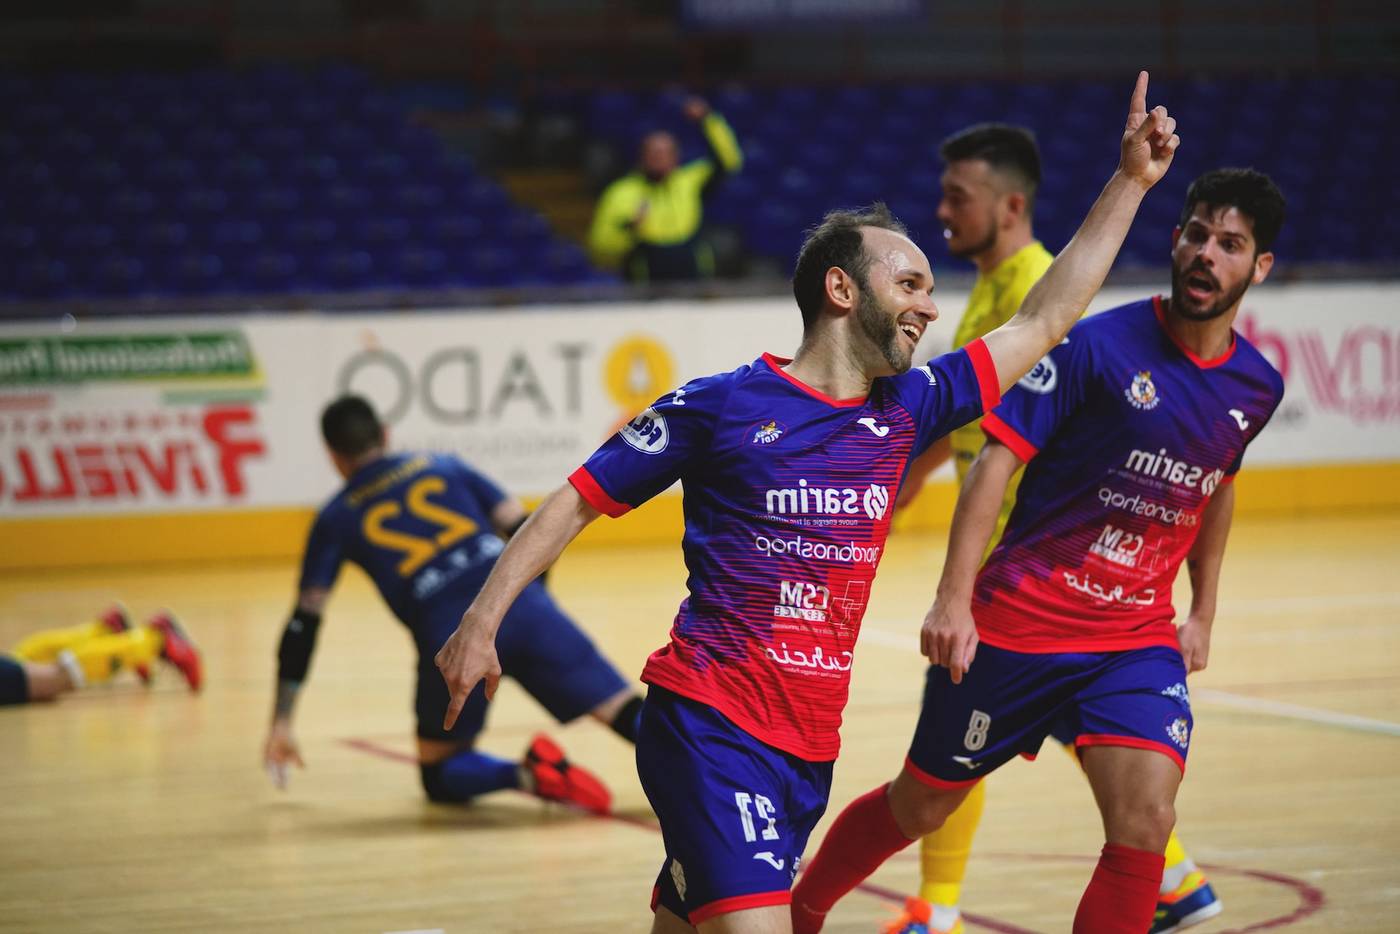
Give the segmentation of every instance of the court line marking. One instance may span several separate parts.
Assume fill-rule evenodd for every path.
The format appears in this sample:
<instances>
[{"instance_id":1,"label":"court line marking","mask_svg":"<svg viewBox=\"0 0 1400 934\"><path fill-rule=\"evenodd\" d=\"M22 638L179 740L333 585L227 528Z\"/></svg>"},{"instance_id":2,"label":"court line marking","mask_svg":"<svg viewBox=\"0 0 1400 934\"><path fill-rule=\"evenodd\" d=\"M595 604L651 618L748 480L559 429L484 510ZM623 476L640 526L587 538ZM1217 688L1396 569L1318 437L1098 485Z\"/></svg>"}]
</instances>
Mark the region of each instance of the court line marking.
<instances>
[{"instance_id":1,"label":"court line marking","mask_svg":"<svg viewBox=\"0 0 1400 934\"><path fill-rule=\"evenodd\" d=\"M1287 702L1247 696L1210 688L1194 688L1191 693L1194 699L1225 707L1271 716L1381 735L1400 736L1400 723L1331 711ZM906 636L875 627L863 627L859 638L882 646L913 651L918 651L918 634L916 630Z\"/></svg>"},{"instance_id":2,"label":"court line marking","mask_svg":"<svg viewBox=\"0 0 1400 934\"><path fill-rule=\"evenodd\" d=\"M1200 868L1213 874L1249 878L1285 887L1293 891L1299 900L1299 906L1287 914L1250 923L1243 927L1224 930L1219 934L1247 934L1289 926L1319 912L1327 903L1326 894L1322 889L1294 876L1269 871L1234 867L1213 863L1200 863ZM1072 854L990 852L981 854L982 858L1011 861L1036 862L1064 862L1097 863L1097 857ZM894 859L904 861L916 859L916 855L905 851L895 855Z\"/></svg>"},{"instance_id":3,"label":"court line marking","mask_svg":"<svg viewBox=\"0 0 1400 934\"><path fill-rule=\"evenodd\" d=\"M1289 926L1318 912L1326 903L1325 891L1298 878L1275 872L1202 863L1200 867L1215 873L1248 877L1284 886L1293 890L1302 903L1290 913L1221 932L1221 934L1247 934ZM397 762L417 763L416 757L381 745L368 739L351 737L338 740L343 745L369 755ZM982 857L996 859L1046 862L1050 861L1097 862L1097 857L1068 854L1045 854L987 853ZM1038 934L1035 930L1022 928L984 915L964 912L963 917L968 924L1001 934ZM622 814L597 815L568 804L560 805L587 817L637 827L659 834L659 826L653 822ZM862 882L854 889L902 908L906 900L905 894L874 883ZM892 859L911 859L915 857L906 850Z\"/></svg>"},{"instance_id":4,"label":"court line marking","mask_svg":"<svg viewBox=\"0 0 1400 934\"><path fill-rule=\"evenodd\" d=\"M1280 701L1237 694L1210 688L1198 688L1191 691L1193 699L1206 701L1213 704L1234 709L1264 714L1272 716L1382 735L1400 736L1400 724L1362 716L1346 714Z\"/></svg>"}]
</instances>

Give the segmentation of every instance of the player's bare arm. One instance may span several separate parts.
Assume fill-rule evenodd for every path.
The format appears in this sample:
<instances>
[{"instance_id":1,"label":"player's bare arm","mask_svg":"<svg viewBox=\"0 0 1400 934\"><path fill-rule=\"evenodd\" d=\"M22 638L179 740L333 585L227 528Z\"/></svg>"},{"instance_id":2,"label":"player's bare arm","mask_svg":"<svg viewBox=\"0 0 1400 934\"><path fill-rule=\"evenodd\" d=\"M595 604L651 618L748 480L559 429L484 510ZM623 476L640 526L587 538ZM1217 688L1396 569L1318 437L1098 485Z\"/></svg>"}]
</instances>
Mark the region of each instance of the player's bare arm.
<instances>
[{"instance_id":1,"label":"player's bare arm","mask_svg":"<svg viewBox=\"0 0 1400 934\"><path fill-rule=\"evenodd\" d=\"M292 720L304 673L314 647L315 631L306 631L312 619L317 626L330 592L323 588L307 588L299 594L295 611L284 633L279 651L279 674L272 718L263 752L264 766L275 786L280 789L286 789L289 765L306 768L293 729ZM298 656L294 667L299 666L290 677L287 669L290 655Z\"/></svg>"},{"instance_id":2,"label":"player's bare arm","mask_svg":"<svg viewBox=\"0 0 1400 934\"><path fill-rule=\"evenodd\" d=\"M1226 483L1216 490L1203 513L1200 531L1187 557L1187 566L1192 588L1191 606L1186 620L1178 630L1178 639L1188 673L1202 670L1207 666L1212 628L1216 611L1219 577L1228 535L1232 521L1235 496L1233 483Z\"/></svg>"},{"instance_id":3,"label":"player's bare arm","mask_svg":"<svg viewBox=\"0 0 1400 934\"><path fill-rule=\"evenodd\" d=\"M547 498L510 539L479 594L466 611L457 629L434 657L449 689L451 700L444 719L444 729L451 729L472 690L484 679L488 699L494 695L502 672L495 651L495 637L503 616L527 584L547 569L578 534L601 514L584 500L572 486L566 483Z\"/></svg>"},{"instance_id":4,"label":"player's bare arm","mask_svg":"<svg viewBox=\"0 0 1400 934\"><path fill-rule=\"evenodd\" d=\"M1125 130L1120 146L1120 163L1073 238L1027 295L1018 313L1008 322L984 338L995 365L1004 392L1065 336L1101 287L1133 221L1145 193L1167 172L1179 143L1175 121L1162 106L1146 110L1148 73L1140 72L1131 99Z\"/></svg>"},{"instance_id":5,"label":"player's bare arm","mask_svg":"<svg viewBox=\"0 0 1400 934\"><path fill-rule=\"evenodd\" d=\"M996 523L1009 482L1022 463L1008 447L989 438L972 466L959 495L950 529L949 546L935 601L925 618L921 632L921 651L933 664L948 667L952 682L958 684L973 661L978 640L971 610L973 584Z\"/></svg>"}]
</instances>

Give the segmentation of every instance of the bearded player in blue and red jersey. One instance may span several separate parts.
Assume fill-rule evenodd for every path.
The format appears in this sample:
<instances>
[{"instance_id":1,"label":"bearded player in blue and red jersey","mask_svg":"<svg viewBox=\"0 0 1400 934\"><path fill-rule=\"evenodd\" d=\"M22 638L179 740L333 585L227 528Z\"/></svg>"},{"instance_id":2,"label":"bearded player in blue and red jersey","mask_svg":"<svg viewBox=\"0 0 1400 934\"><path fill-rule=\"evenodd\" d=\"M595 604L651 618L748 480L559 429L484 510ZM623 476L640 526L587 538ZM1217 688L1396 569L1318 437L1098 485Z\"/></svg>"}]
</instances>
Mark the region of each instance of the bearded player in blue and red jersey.
<instances>
[{"instance_id":1,"label":"bearded player in blue and red jersey","mask_svg":"<svg viewBox=\"0 0 1400 934\"><path fill-rule=\"evenodd\" d=\"M666 854L654 895L654 931L788 931L790 885L807 838L826 806L857 633L891 520L892 503L909 461L940 436L984 413L1065 334L1101 284L1147 189L1163 175L1179 142L1164 107L1146 112L1146 73L1134 88L1119 166L1077 234L1006 325L958 350L911 371L914 346L936 314L928 260L881 205L864 213L835 212L809 235L799 255L792 287L804 320L804 337L792 361L767 355L729 373L698 379L659 399L608 442L546 500L507 546L481 592L437 658L453 698L447 721L483 677L492 691L501 670L493 646L497 624L516 594L599 514L621 515L679 480L683 483L689 596L676 615L669 644L652 655L641 675L651 686L642 714L637 757L641 782L660 820Z\"/></svg>"},{"instance_id":2,"label":"bearded player in blue and red jersey","mask_svg":"<svg viewBox=\"0 0 1400 934\"><path fill-rule=\"evenodd\" d=\"M922 649L931 661L922 714L903 769L894 781L856 800L839 816L792 897L796 930L815 933L835 900L908 843L936 829L979 780L1018 754L1032 756L1050 732L1074 744L1103 816L1107 842L1074 921L1075 934L1143 934L1193 923L1192 912L1169 906L1154 920L1175 796L1184 771L1193 724L1185 678L1207 664L1220 567L1234 504L1233 480L1247 446L1266 425L1282 398L1283 378L1231 325L1249 285L1264 281L1274 262L1270 250L1282 224L1285 200L1271 179L1251 169L1209 171L1191 184L1174 242L1171 298L1140 301L1087 318L982 422L989 439L966 480L955 512L946 567L922 632ZM1004 536L978 573L1008 482L1023 463L1028 465ZM1186 560L1193 588L1190 612L1178 631L1171 599L1173 580Z\"/></svg>"}]
</instances>

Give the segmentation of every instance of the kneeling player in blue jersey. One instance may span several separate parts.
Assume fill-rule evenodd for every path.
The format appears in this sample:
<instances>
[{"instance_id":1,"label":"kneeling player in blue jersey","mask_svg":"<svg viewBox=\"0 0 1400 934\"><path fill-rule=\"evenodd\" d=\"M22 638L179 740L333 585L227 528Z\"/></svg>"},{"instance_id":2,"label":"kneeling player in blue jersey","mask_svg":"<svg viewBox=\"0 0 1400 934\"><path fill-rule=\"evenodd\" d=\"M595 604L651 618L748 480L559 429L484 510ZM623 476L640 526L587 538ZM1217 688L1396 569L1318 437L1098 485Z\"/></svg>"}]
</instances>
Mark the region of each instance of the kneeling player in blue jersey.
<instances>
[{"instance_id":1,"label":"kneeling player in blue jersey","mask_svg":"<svg viewBox=\"0 0 1400 934\"><path fill-rule=\"evenodd\" d=\"M496 651L496 629L518 593L590 522L603 514L619 516L680 480L683 484L688 598L681 604L667 645L651 655L642 676L650 686L637 745L638 774L659 820L666 853L654 888L654 931L780 932L790 929L790 887L808 836L827 802L857 635L890 524L894 498L910 460L950 430L981 415L1063 337L1102 283L1145 193L1166 171L1179 140L1164 107L1147 113L1145 72L1134 90L1117 169L1076 235L1008 323L958 350L911 370L916 343L937 315L929 261L882 205L863 212L833 212L805 238L792 283L805 330L794 359L765 355L728 373L700 378L661 398L609 440L542 505L513 539L437 660L452 694L448 725L482 680L493 688L504 666Z\"/></svg>"},{"instance_id":2,"label":"kneeling player in blue jersey","mask_svg":"<svg viewBox=\"0 0 1400 934\"><path fill-rule=\"evenodd\" d=\"M1175 822L1174 803L1194 727L1186 679L1207 664L1220 568L1234 505L1233 481L1247 447L1268 423L1284 393L1281 375L1231 326L1248 286L1264 281L1274 263L1271 248L1283 222L1284 198L1270 179L1250 169L1209 171L1190 185L1172 249L1172 294L1119 307L1084 319L982 423L988 439L961 489L938 595L924 622L921 646L930 660L923 710L903 769L894 781L853 802L838 818L793 896L798 931L816 931L834 901L912 840L936 829L980 779L1019 754L1033 757L1049 733L1074 744L1102 814L1107 843L1074 919L1075 934L1140 934L1172 930L1219 912L1218 900L1157 906L1165 844ZM979 570L1008 482L1026 464L1014 510L999 544ZM1184 560L1192 583L1191 608L1179 630L1175 624L1171 587Z\"/></svg>"},{"instance_id":3,"label":"kneeling player in blue jersey","mask_svg":"<svg viewBox=\"0 0 1400 934\"><path fill-rule=\"evenodd\" d=\"M318 513L305 553L297 605L280 642L277 699L264 756L275 783L284 788L288 764L303 765L291 725L294 703L308 670L326 600L345 559L359 565L372 579L392 611L409 628L419 655L416 703L418 745L422 782L427 797L436 802L461 802L500 789L521 789L551 800L566 801L599 813L609 810L611 796L599 779L565 759L559 747L543 735L536 736L520 762L497 758L472 748L485 723L489 701L484 690L475 691L452 729L442 727L450 696L433 666L433 656L456 627L462 604L475 596L510 536L527 518L523 505L453 456L388 452L384 429L372 407L360 397L346 396L331 403L322 414L321 429L332 459L347 485ZM561 723L586 714L610 726L625 739L635 742L642 700L558 606L539 580L529 584L507 610L497 643L505 673L513 677Z\"/></svg>"}]
</instances>

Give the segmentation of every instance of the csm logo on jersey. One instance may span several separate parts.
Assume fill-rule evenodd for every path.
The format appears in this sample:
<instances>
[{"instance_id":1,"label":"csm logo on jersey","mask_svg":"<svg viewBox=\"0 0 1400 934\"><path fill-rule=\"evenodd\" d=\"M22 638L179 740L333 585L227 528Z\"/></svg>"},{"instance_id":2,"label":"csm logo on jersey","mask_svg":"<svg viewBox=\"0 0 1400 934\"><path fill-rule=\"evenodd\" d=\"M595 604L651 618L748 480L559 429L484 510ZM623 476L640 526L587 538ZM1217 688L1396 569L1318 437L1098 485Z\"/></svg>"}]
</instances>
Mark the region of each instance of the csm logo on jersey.
<instances>
[{"instance_id":1,"label":"csm logo on jersey","mask_svg":"<svg viewBox=\"0 0 1400 934\"><path fill-rule=\"evenodd\" d=\"M1144 544L1143 537L1108 524L1102 530L1097 540L1090 547L1090 553L1101 557L1107 562L1127 568L1135 568Z\"/></svg>"},{"instance_id":2,"label":"csm logo on jersey","mask_svg":"<svg viewBox=\"0 0 1400 934\"><path fill-rule=\"evenodd\" d=\"M663 453L669 442L669 435L665 418L657 413L654 408L648 408L621 429L620 436L628 445L645 454L653 455Z\"/></svg>"},{"instance_id":3,"label":"csm logo on jersey","mask_svg":"<svg viewBox=\"0 0 1400 934\"><path fill-rule=\"evenodd\" d=\"M1170 457L1164 447L1156 453L1136 449L1130 452L1126 464L1127 469L1139 474L1164 480L1172 484L1190 489L1199 488L1204 495L1211 496L1224 476L1223 469L1211 470Z\"/></svg>"},{"instance_id":4,"label":"csm logo on jersey","mask_svg":"<svg viewBox=\"0 0 1400 934\"><path fill-rule=\"evenodd\" d=\"M856 515L863 510L868 517L878 521L884 517L889 507L889 491L882 485L871 484L863 492L855 488L811 487L806 479L800 479L796 488L765 490L765 507L768 515Z\"/></svg>"},{"instance_id":5,"label":"csm logo on jersey","mask_svg":"<svg viewBox=\"0 0 1400 934\"><path fill-rule=\"evenodd\" d=\"M783 580L780 584L780 602L774 606L774 618L800 619L813 622L825 622L827 618L827 610L831 603L830 590L824 586L803 582Z\"/></svg>"}]
</instances>

